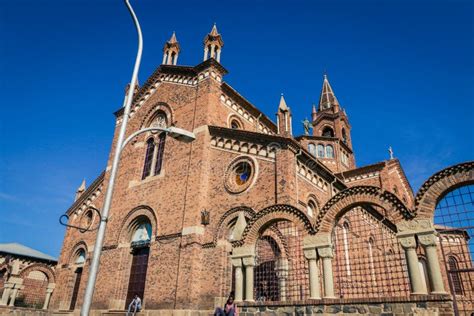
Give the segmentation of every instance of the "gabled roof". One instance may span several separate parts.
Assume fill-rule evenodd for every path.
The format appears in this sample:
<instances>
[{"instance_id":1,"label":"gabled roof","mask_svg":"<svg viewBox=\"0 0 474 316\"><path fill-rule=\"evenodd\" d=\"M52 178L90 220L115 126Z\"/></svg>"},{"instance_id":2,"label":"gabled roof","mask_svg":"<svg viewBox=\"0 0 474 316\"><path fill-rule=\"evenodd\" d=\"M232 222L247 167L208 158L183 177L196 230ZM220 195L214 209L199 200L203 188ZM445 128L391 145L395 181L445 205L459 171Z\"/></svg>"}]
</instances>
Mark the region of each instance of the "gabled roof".
<instances>
[{"instance_id":1,"label":"gabled roof","mask_svg":"<svg viewBox=\"0 0 474 316\"><path fill-rule=\"evenodd\" d=\"M50 261L57 262L57 259L51 256L18 243L3 243L1 244L0 245L0 252L8 254L26 257L44 260Z\"/></svg>"}]
</instances>

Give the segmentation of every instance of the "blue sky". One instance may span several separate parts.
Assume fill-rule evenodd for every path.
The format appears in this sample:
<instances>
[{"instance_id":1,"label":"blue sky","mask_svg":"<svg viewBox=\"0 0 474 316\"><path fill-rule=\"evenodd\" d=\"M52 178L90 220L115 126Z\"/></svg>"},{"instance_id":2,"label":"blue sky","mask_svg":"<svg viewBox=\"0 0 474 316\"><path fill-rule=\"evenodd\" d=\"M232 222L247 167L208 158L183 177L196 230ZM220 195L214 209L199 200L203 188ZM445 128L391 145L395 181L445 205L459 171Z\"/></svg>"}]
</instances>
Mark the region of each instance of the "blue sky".
<instances>
[{"instance_id":1,"label":"blue sky","mask_svg":"<svg viewBox=\"0 0 474 316\"><path fill-rule=\"evenodd\" d=\"M134 6L142 25L145 41L140 80L142 84L161 62L163 44L175 30L182 49L178 64L195 65L202 59L202 40L215 21L225 41L221 63L231 72L224 79L273 119L282 92L293 112L295 132L302 133L301 120L310 116L312 102L317 102L325 69L340 102L347 112L352 126L352 137L358 167L389 158L387 148L391 145L402 164L415 191L434 172L452 164L473 159L474 60L473 1L166 1L136 0ZM0 242L19 242L55 256L59 255L64 231L57 218L71 205L76 189L84 177L90 183L105 167L114 127L113 112L121 106L125 86L130 78L136 51L136 35L126 8L121 0L71 1L19 1L0 1L0 80L2 95L0 123Z\"/></svg>"}]
</instances>

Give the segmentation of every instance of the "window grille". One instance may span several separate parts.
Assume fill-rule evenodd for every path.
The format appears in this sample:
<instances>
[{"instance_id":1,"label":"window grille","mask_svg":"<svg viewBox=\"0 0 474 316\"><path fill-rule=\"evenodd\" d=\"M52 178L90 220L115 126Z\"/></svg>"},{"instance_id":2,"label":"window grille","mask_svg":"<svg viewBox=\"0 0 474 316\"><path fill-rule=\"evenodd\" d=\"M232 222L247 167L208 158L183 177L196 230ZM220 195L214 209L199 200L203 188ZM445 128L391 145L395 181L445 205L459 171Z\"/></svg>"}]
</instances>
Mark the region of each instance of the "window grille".
<instances>
[{"instance_id":1,"label":"window grille","mask_svg":"<svg viewBox=\"0 0 474 316\"><path fill-rule=\"evenodd\" d=\"M303 239L303 233L296 225L288 221L282 221L270 225L260 236L256 245L256 264L254 274L254 296L256 301L264 302L273 301L287 302L304 300L309 297L309 272L306 258L304 257L302 241Z\"/></svg>"},{"instance_id":2,"label":"window grille","mask_svg":"<svg viewBox=\"0 0 474 316\"><path fill-rule=\"evenodd\" d=\"M435 210L434 219L435 227L439 234L439 242L440 248L439 255L441 259L442 271L446 282L445 287L452 293L455 313L459 315L471 315L474 311L474 265L473 261L474 247L474 185L466 185L449 192L438 203Z\"/></svg>"},{"instance_id":3,"label":"window grille","mask_svg":"<svg viewBox=\"0 0 474 316\"><path fill-rule=\"evenodd\" d=\"M396 236L395 225L387 220L383 215L384 210L367 205L363 207L355 207L339 218L333 232L333 238L335 253L333 261L333 266L336 296L343 298L376 298L410 296L410 286L404 253Z\"/></svg>"}]
</instances>

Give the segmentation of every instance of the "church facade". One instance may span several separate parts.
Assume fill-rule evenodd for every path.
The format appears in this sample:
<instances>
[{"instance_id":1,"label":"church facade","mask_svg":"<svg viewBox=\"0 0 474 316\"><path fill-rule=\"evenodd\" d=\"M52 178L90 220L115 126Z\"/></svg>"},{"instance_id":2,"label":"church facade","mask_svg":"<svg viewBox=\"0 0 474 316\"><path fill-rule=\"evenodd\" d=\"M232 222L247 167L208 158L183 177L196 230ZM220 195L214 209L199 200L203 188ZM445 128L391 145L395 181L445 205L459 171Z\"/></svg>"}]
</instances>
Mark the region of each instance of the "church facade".
<instances>
[{"instance_id":1,"label":"church facade","mask_svg":"<svg viewBox=\"0 0 474 316\"><path fill-rule=\"evenodd\" d=\"M222 304L232 291L243 312L251 314L262 311L301 313L344 313L375 314L390 311L395 314L424 313L452 314L472 311L473 283L471 228L449 221L439 204L449 194L459 194L473 199L474 162L467 162L446 168L428 179L415 195L399 161L392 156L388 160L361 167L356 166L349 118L336 97L328 78L324 75L319 103L312 108L311 121L304 121L305 135L293 135L291 108L282 95L276 110L276 124L223 80L227 72L221 63L223 40L215 25L204 40L204 61L196 66L177 65L180 48L175 33L165 45L162 64L135 93L127 129L127 136L143 128L154 126L174 126L194 132L196 139L188 144L163 134L150 132L138 136L124 149L118 171L92 308L95 313L111 313L124 310L135 293L143 299L144 313L160 315L172 311L209 311ZM50 306L52 310L73 313L81 308L92 252L95 246L96 229L84 232L68 227L56 271L56 286ZM96 227L99 219L94 209L101 209L111 167L112 153L104 171L89 187L80 186L73 204L67 211L70 226ZM116 124L111 153L114 151L117 134L123 120L123 108L115 112ZM466 218L472 220L472 207Z\"/></svg>"}]
</instances>

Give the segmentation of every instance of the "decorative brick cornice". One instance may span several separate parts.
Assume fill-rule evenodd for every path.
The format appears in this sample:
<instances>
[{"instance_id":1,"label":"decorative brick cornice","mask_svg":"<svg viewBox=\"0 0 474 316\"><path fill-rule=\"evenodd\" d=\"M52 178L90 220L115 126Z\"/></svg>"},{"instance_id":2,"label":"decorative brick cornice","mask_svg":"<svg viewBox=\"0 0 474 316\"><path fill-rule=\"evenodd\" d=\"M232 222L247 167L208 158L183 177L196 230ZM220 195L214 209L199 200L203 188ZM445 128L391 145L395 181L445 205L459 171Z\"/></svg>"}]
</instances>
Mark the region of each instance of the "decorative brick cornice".
<instances>
[{"instance_id":1,"label":"decorative brick cornice","mask_svg":"<svg viewBox=\"0 0 474 316\"><path fill-rule=\"evenodd\" d=\"M316 231L330 232L337 217L340 216L340 213L345 211L352 207L359 206L365 204L373 204L378 205L388 211L393 210L396 214L389 214L395 221L399 221L403 219L410 219L415 217L415 213L406 207L395 195L388 191L384 191L380 188L372 186L355 186L341 191L327 202L320 211L316 219L315 226Z\"/></svg>"},{"instance_id":2,"label":"decorative brick cornice","mask_svg":"<svg viewBox=\"0 0 474 316\"><path fill-rule=\"evenodd\" d=\"M277 134L277 127L275 123L271 120L262 112L256 107L248 101L240 94L228 84L224 82L221 86L222 91L229 97L233 99L233 100L250 114L256 118L260 117L260 121L264 123L270 130L272 133Z\"/></svg>"},{"instance_id":3,"label":"decorative brick cornice","mask_svg":"<svg viewBox=\"0 0 474 316\"><path fill-rule=\"evenodd\" d=\"M93 182L87 189L69 208L66 212L67 215L70 215L80 207L84 210L92 201L96 199L103 189L103 182L105 175L105 169ZM86 201L89 200L89 203Z\"/></svg>"}]
</instances>

